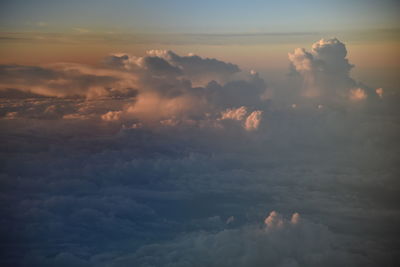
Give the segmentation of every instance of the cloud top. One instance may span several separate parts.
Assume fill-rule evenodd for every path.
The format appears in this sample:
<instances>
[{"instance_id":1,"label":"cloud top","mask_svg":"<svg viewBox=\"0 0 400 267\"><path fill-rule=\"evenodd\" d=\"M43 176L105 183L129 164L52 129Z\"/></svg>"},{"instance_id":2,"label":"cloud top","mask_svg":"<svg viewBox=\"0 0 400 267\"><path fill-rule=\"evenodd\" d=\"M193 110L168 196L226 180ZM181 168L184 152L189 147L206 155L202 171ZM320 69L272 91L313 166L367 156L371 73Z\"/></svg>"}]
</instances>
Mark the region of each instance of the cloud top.
<instances>
[{"instance_id":1,"label":"cloud top","mask_svg":"<svg viewBox=\"0 0 400 267\"><path fill-rule=\"evenodd\" d=\"M289 59L293 70L297 73L301 75L303 82L301 89L301 96L311 99L318 99L322 102L331 103L342 103L347 100L364 99L369 96L373 98L377 96L376 92L370 88L356 81L350 77L350 72L354 65L350 64L347 58L347 50L344 44L336 38L330 39L322 39L312 45L311 53L302 48L298 48L293 52L288 54ZM364 92L364 96L361 96L362 92Z\"/></svg>"}]
</instances>

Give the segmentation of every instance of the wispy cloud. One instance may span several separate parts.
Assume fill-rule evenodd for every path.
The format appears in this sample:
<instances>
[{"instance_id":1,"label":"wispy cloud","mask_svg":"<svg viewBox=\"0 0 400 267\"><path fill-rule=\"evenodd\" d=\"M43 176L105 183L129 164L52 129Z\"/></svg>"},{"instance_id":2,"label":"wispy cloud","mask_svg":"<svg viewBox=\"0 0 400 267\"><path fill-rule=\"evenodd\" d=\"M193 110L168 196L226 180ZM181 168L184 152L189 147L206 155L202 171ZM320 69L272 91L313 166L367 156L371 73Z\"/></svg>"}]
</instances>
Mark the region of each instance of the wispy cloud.
<instances>
[{"instance_id":1,"label":"wispy cloud","mask_svg":"<svg viewBox=\"0 0 400 267\"><path fill-rule=\"evenodd\" d=\"M71 29L73 29L73 30L79 33L89 33L90 31L91 30L84 28L80 28L76 27Z\"/></svg>"},{"instance_id":2,"label":"wispy cloud","mask_svg":"<svg viewBox=\"0 0 400 267\"><path fill-rule=\"evenodd\" d=\"M44 22L40 21L42 22L37 22L36 25L40 27L44 27L48 26L48 23Z\"/></svg>"}]
</instances>

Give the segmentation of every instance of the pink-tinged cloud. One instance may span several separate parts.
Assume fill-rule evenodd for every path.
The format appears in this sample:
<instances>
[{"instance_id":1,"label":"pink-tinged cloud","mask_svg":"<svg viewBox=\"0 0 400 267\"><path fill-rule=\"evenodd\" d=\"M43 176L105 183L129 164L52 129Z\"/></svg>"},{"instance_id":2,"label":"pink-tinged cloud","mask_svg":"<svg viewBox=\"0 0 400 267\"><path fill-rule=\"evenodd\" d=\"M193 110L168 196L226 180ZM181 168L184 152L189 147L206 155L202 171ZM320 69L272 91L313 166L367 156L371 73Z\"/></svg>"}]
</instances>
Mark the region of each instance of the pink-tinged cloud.
<instances>
[{"instance_id":1,"label":"pink-tinged cloud","mask_svg":"<svg viewBox=\"0 0 400 267\"><path fill-rule=\"evenodd\" d=\"M288 54L293 70L301 76L303 84L299 87L300 95L306 98L313 99L319 99L324 102L331 103L343 103L346 99L355 100L361 100L371 96L375 97L379 94L363 84L356 81L350 76L350 72L354 65L350 64L347 58L347 50L345 45L336 38L330 39L322 39L312 45L311 53L302 48L298 48L292 53Z\"/></svg>"}]
</instances>

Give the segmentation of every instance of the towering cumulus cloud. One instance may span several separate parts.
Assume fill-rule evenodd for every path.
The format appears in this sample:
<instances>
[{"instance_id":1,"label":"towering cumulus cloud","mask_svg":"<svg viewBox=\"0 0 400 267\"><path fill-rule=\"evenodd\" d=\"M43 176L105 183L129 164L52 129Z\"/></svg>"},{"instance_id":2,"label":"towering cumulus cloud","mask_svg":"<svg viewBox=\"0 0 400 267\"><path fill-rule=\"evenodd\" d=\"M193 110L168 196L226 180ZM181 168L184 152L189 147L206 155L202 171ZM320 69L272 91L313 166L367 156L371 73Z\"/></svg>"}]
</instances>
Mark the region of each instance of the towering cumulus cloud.
<instances>
[{"instance_id":1,"label":"towering cumulus cloud","mask_svg":"<svg viewBox=\"0 0 400 267\"><path fill-rule=\"evenodd\" d=\"M357 82L350 77L350 71L354 66L350 64L347 58L347 51L345 45L334 37L333 39L323 39L313 44L311 52L307 52L304 48L297 48L293 53L289 53L289 59L294 70L301 74L304 82L301 94L308 98L321 98L326 102L340 101L344 99L359 100L363 100L369 96L376 97L376 92L365 86Z\"/></svg>"},{"instance_id":2,"label":"towering cumulus cloud","mask_svg":"<svg viewBox=\"0 0 400 267\"><path fill-rule=\"evenodd\" d=\"M256 71L246 72L234 64L190 54L183 57L171 51L151 50L141 57L123 53L110 55L97 66L61 63L41 66L0 65L0 153L1 157L0 190L1 239L0 266L117 266L159 267L185 266L214 267L235 266L307 267L318 266L396 266L399 260L398 224L400 220L400 186L398 175L399 154L397 147L400 125L397 117L399 96L379 88L374 90L350 77L352 66L349 62L345 45L337 39L324 39L313 44L311 52L297 48L289 57L293 74L265 99L271 89Z\"/></svg>"}]
</instances>

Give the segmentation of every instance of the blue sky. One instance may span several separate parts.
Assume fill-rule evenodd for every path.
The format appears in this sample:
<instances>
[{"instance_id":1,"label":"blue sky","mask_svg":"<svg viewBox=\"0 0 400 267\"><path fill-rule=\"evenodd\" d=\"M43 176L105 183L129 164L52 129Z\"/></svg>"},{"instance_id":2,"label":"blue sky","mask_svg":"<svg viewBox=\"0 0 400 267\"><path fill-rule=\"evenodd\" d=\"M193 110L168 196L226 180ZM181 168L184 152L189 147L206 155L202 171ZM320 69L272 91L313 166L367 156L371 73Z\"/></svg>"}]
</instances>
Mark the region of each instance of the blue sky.
<instances>
[{"instance_id":1,"label":"blue sky","mask_svg":"<svg viewBox=\"0 0 400 267\"><path fill-rule=\"evenodd\" d=\"M41 26L46 25L47 30L55 31L68 29L72 27L80 27L101 30L119 29L140 32L281 32L324 31L358 29L397 28L398 22L399 4L395 1L341 1L287 1L261 1L257 0L245 1L209 1L184 1L180 0L166 1L128 1L124 0L114 1L93 1L89 0L79 1L51 1L47 0L33 1L17 1L2 1L1 24L3 29L23 30L30 29L41 22Z\"/></svg>"}]
</instances>

